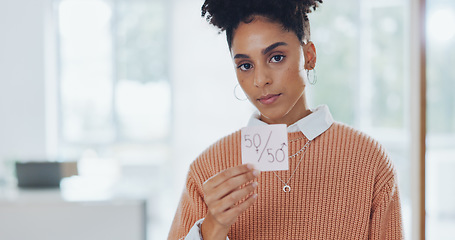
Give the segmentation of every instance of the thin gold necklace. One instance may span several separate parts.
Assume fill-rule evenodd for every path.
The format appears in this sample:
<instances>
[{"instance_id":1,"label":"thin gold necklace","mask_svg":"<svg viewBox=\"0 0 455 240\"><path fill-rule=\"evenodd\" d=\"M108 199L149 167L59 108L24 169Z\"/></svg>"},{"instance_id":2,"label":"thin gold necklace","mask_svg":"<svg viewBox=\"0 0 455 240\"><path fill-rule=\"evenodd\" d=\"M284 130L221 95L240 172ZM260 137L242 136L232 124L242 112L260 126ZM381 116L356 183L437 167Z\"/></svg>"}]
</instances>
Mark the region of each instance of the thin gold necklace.
<instances>
[{"instance_id":1,"label":"thin gold necklace","mask_svg":"<svg viewBox=\"0 0 455 240\"><path fill-rule=\"evenodd\" d=\"M291 190L291 186L290 188L289 183L292 178L299 167L299 166L302 161L310 143L311 143L311 140L308 140L306 144L295 154L294 154L291 156L288 157L291 158L297 155L301 152L303 151L303 153L297 165L287 182L285 182L277 175L276 171L273 172L278 179L284 184L283 191L286 192L290 192Z\"/></svg>"}]
</instances>

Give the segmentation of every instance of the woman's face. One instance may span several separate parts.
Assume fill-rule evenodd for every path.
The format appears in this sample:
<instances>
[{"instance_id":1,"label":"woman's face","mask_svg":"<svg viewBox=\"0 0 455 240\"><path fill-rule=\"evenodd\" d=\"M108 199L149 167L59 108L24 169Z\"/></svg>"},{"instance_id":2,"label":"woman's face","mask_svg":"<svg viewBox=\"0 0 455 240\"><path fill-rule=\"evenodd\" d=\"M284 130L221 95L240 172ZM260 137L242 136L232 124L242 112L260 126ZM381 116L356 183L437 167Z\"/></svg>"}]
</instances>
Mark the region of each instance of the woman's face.
<instances>
[{"instance_id":1,"label":"woman's face","mask_svg":"<svg viewBox=\"0 0 455 240\"><path fill-rule=\"evenodd\" d=\"M310 49L314 50L314 44L309 48L304 44L301 43L295 33L291 31L284 30L281 24L272 22L264 17L256 16L252 22L248 23L241 22L238 27L234 32L232 41L231 54L233 58L239 83L251 102L257 107L261 114L261 120L271 124L283 123L289 125L295 122L309 113L306 105L304 91L305 86L304 73L305 60L304 55Z\"/></svg>"}]
</instances>

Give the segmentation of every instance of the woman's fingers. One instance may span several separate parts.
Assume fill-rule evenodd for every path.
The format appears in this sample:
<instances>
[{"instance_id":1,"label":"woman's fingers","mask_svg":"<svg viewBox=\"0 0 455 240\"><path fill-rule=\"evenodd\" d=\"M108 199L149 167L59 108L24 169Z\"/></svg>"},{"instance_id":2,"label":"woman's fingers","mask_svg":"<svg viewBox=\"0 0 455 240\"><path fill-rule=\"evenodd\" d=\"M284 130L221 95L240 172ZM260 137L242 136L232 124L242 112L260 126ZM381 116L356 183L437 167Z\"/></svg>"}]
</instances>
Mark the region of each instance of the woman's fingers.
<instances>
[{"instance_id":1,"label":"woman's fingers","mask_svg":"<svg viewBox=\"0 0 455 240\"><path fill-rule=\"evenodd\" d=\"M213 189L212 195L213 199L217 200L222 198L239 188L241 186L253 180L258 176L259 172L257 170L253 170L255 171L245 173L231 178L227 180Z\"/></svg>"},{"instance_id":2,"label":"woman's fingers","mask_svg":"<svg viewBox=\"0 0 455 240\"><path fill-rule=\"evenodd\" d=\"M233 207L224 212L220 217L220 220L230 225L232 225L235 221L237 217L252 205L253 205L257 198L257 194L252 194L244 201L236 206Z\"/></svg>"},{"instance_id":3,"label":"woman's fingers","mask_svg":"<svg viewBox=\"0 0 455 240\"><path fill-rule=\"evenodd\" d=\"M217 213L221 213L225 212L231 208L236 206L234 205L236 204L243 199L244 199L253 192L256 188L258 184L257 182L253 182L240 189L237 190L224 197L224 198L217 202L216 206L213 206L213 210Z\"/></svg>"},{"instance_id":4,"label":"woman's fingers","mask_svg":"<svg viewBox=\"0 0 455 240\"><path fill-rule=\"evenodd\" d=\"M245 165L240 165L235 167L229 168L215 175L207 180L204 184L207 188L214 188L226 181L226 180L231 178L254 170L254 166L250 164L243 164Z\"/></svg>"},{"instance_id":5,"label":"woman's fingers","mask_svg":"<svg viewBox=\"0 0 455 240\"><path fill-rule=\"evenodd\" d=\"M249 165L241 165L224 170L206 181L203 185L204 199L208 207L209 212L207 218L210 224L216 223L217 226L223 226L223 228L228 228L235 220L237 216L253 203L256 198L256 194L252 194L256 188L258 183L256 182L248 183L255 179L259 175L259 171L255 170L253 166L248 164ZM231 211L236 208L238 210Z\"/></svg>"},{"instance_id":6,"label":"woman's fingers","mask_svg":"<svg viewBox=\"0 0 455 240\"><path fill-rule=\"evenodd\" d=\"M203 184L204 198L207 205L210 206L212 202L218 201L223 197L227 195L241 186L255 179L259 175L259 171L254 169L251 165L242 165L230 168L223 171L208 180Z\"/></svg>"}]
</instances>

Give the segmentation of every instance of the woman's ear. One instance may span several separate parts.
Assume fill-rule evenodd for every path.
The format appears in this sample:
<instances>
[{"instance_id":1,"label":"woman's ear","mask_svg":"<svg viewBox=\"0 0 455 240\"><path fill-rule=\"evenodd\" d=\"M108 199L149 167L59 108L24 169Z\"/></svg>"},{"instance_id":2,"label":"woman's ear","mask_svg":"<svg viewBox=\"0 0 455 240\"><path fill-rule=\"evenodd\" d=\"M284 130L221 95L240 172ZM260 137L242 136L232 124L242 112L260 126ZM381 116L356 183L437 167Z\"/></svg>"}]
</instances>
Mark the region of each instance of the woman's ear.
<instances>
[{"instance_id":1,"label":"woman's ear","mask_svg":"<svg viewBox=\"0 0 455 240\"><path fill-rule=\"evenodd\" d=\"M303 46L303 52L305 59L305 64L304 66L306 70L311 70L315 68L316 62L316 51L315 46L310 40L308 43L304 43Z\"/></svg>"}]
</instances>

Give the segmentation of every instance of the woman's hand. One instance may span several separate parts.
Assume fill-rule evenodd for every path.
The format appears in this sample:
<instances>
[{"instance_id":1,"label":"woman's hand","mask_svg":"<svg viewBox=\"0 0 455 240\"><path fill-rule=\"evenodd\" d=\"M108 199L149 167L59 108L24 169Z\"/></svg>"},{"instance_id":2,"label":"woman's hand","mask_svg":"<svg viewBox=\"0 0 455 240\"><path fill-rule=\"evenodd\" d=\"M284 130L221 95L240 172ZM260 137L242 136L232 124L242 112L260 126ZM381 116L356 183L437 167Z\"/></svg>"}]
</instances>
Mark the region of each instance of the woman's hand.
<instances>
[{"instance_id":1,"label":"woman's hand","mask_svg":"<svg viewBox=\"0 0 455 240\"><path fill-rule=\"evenodd\" d=\"M203 184L204 198L208 208L208 212L201 226L201 230L204 240L219 239L225 240L230 227L235 222L237 217L255 202L258 194L252 194L257 186L257 182L252 182L241 188L241 186L253 180L259 175L259 171L255 170L253 166L249 164L245 164L227 169L215 175L209 179ZM249 198L239 204L239 201L247 197Z\"/></svg>"}]
</instances>

